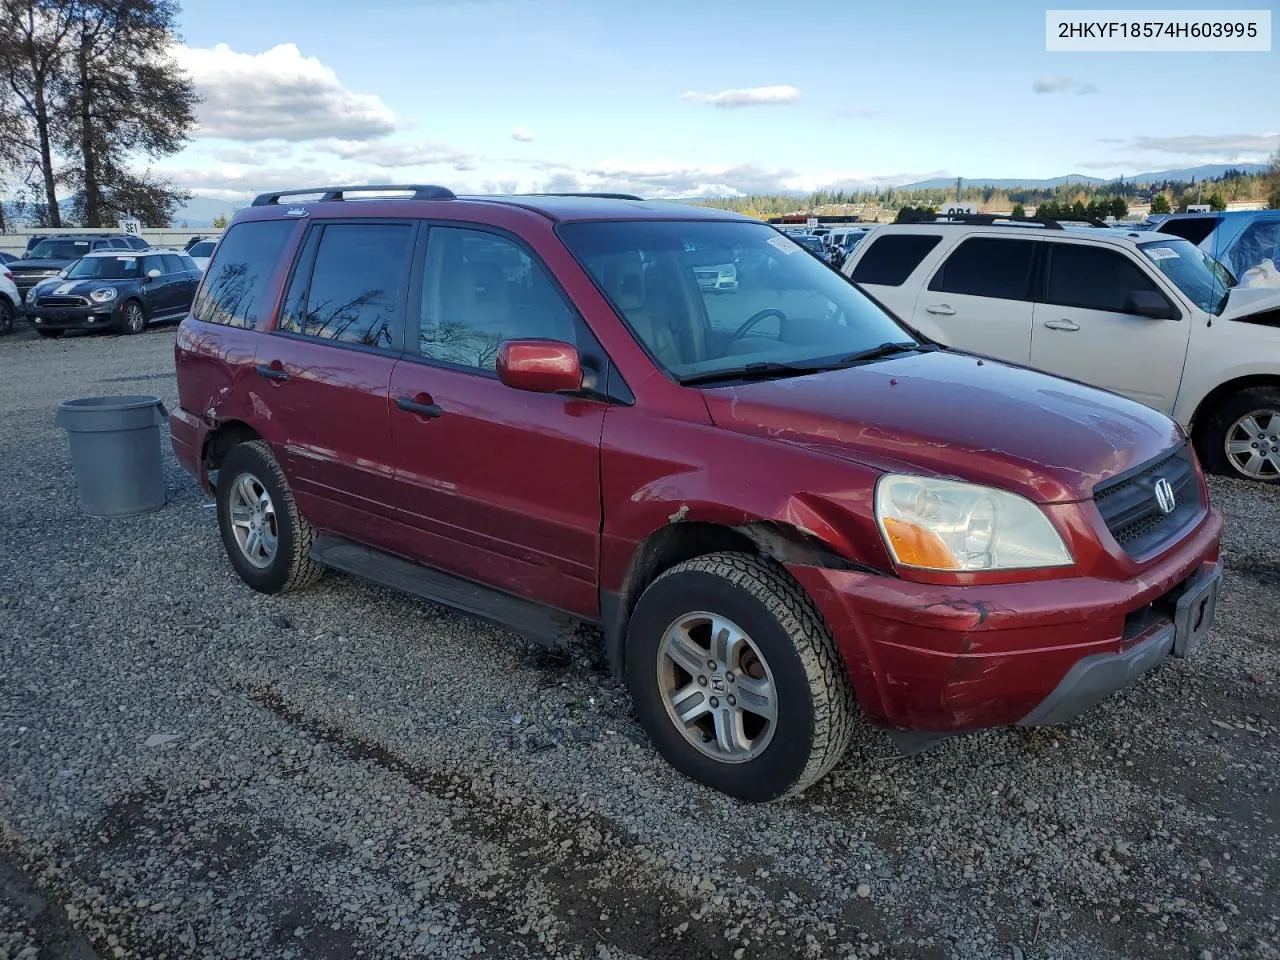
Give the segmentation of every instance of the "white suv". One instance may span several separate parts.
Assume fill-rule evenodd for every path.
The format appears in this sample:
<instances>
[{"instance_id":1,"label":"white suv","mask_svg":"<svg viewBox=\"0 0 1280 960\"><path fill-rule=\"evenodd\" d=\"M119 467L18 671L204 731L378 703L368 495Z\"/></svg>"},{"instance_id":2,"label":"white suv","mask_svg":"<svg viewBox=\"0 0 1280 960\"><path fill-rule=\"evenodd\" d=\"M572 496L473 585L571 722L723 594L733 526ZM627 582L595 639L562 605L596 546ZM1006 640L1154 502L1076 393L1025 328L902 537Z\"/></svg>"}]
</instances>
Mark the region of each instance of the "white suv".
<instances>
[{"instance_id":1,"label":"white suv","mask_svg":"<svg viewBox=\"0 0 1280 960\"><path fill-rule=\"evenodd\" d=\"M1280 289L1241 287L1222 265L1186 240L1164 234L1103 226L1068 226L1047 220L1012 221L987 215L933 219L879 227L850 254L841 271L901 318L943 344L1035 368L1121 393L1171 415L1193 436L1202 462L1213 472L1280 484Z\"/></svg>"}]
</instances>

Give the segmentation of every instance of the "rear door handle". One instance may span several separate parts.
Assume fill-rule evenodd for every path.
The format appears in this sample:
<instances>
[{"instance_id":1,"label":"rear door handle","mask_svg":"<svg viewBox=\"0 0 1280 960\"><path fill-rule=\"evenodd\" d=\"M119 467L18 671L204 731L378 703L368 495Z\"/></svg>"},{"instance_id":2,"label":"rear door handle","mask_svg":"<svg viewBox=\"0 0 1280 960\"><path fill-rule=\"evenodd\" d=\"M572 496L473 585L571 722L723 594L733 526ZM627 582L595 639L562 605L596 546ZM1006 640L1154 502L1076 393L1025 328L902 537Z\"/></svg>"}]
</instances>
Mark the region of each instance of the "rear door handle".
<instances>
[{"instance_id":1,"label":"rear door handle","mask_svg":"<svg viewBox=\"0 0 1280 960\"><path fill-rule=\"evenodd\" d=\"M439 405L432 403L419 403L411 397L403 396L397 398L396 405L398 409L413 413L428 418L439 418L443 412Z\"/></svg>"},{"instance_id":2,"label":"rear door handle","mask_svg":"<svg viewBox=\"0 0 1280 960\"><path fill-rule=\"evenodd\" d=\"M1065 331L1078 331L1081 326L1070 320L1062 319L1060 320L1051 320L1045 321L1044 326L1051 329Z\"/></svg>"},{"instance_id":3,"label":"rear door handle","mask_svg":"<svg viewBox=\"0 0 1280 960\"><path fill-rule=\"evenodd\" d=\"M956 312L954 308L946 304L940 304L936 305L930 305L926 307L926 311L930 314L948 316L953 316Z\"/></svg>"},{"instance_id":4,"label":"rear door handle","mask_svg":"<svg viewBox=\"0 0 1280 960\"><path fill-rule=\"evenodd\" d=\"M281 368L265 364L260 364L255 367L256 373L265 378L278 381L284 381L288 379L288 375L286 371Z\"/></svg>"}]
</instances>

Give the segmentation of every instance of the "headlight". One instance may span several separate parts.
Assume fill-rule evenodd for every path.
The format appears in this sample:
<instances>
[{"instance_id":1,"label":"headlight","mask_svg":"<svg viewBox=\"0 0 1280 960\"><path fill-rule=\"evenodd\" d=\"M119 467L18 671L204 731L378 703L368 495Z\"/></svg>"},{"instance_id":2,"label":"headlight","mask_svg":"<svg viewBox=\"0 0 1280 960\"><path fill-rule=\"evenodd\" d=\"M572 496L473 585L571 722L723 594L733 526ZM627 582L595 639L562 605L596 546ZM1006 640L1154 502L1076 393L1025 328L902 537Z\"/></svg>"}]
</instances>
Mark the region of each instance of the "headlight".
<instances>
[{"instance_id":1,"label":"headlight","mask_svg":"<svg viewBox=\"0 0 1280 960\"><path fill-rule=\"evenodd\" d=\"M1072 565L1073 560L1064 542L1041 509L1027 499L1008 492L961 482L904 475L886 475L879 480L876 491L876 516L889 551L899 565L932 570L955 571L1008 570Z\"/></svg>"},{"instance_id":2,"label":"headlight","mask_svg":"<svg viewBox=\"0 0 1280 960\"><path fill-rule=\"evenodd\" d=\"M117 295L117 291L113 288L98 288L89 293L92 300L99 303L106 303L115 299Z\"/></svg>"}]
</instances>

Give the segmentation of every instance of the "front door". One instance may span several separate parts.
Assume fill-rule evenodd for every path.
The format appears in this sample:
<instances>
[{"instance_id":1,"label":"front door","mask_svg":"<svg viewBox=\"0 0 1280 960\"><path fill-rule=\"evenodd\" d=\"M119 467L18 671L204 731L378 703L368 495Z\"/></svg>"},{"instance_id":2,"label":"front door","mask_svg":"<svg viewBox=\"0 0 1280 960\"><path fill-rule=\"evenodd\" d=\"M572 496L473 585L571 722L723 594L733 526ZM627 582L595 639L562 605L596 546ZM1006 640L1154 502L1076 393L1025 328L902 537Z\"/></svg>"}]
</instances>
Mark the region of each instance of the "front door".
<instances>
[{"instance_id":1,"label":"front door","mask_svg":"<svg viewBox=\"0 0 1280 960\"><path fill-rule=\"evenodd\" d=\"M415 531L405 548L414 559L515 595L544 602L579 615L594 616L598 609L596 582L601 518L600 441L605 404L596 400L515 390L499 382L494 370L499 345L507 339L542 338L579 343L579 318L535 255L508 236L475 229L431 227L419 294L409 314L406 357L393 370L390 387L391 432L396 452L396 502L404 522Z\"/></svg>"},{"instance_id":2,"label":"front door","mask_svg":"<svg viewBox=\"0 0 1280 960\"><path fill-rule=\"evenodd\" d=\"M283 459L301 510L318 527L378 546L387 546L395 531L390 503L394 472L387 398L388 384L401 347L405 298L417 229L411 222L381 220L364 222L328 221L310 226L275 327L258 345L255 368L259 383L253 400L262 430Z\"/></svg>"},{"instance_id":3,"label":"front door","mask_svg":"<svg viewBox=\"0 0 1280 960\"><path fill-rule=\"evenodd\" d=\"M1015 238L974 236L964 240L944 259L916 299L913 323L924 332L947 345L1020 364L1028 364L1031 348L1033 265L1039 240Z\"/></svg>"},{"instance_id":4,"label":"front door","mask_svg":"<svg viewBox=\"0 0 1280 960\"><path fill-rule=\"evenodd\" d=\"M1192 320L1136 262L1123 252L1092 244L1045 241L1048 263L1046 288L1042 301L1035 305L1031 364L1037 368L1120 393L1167 413L1172 411L1182 377ZM1154 319L1128 312L1131 295L1137 292L1153 292L1164 298L1169 307L1169 319Z\"/></svg>"}]
</instances>

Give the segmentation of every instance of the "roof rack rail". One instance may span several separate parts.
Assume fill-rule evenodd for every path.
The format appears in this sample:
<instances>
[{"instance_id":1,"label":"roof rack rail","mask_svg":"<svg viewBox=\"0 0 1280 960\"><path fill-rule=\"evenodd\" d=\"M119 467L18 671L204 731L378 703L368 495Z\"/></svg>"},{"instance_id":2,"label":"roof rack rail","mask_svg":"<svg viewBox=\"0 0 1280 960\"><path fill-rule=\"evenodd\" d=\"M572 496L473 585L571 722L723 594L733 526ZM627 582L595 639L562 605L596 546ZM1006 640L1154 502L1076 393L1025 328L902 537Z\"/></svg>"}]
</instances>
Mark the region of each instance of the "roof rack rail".
<instances>
[{"instance_id":1,"label":"roof rack rail","mask_svg":"<svg viewBox=\"0 0 1280 960\"><path fill-rule=\"evenodd\" d=\"M593 198L622 200L643 201L643 197L631 194L612 192L547 192L543 193L522 194L524 196L557 197L570 197Z\"/></svg>"},{"instance_id":2,"label":"roof rack rail","mask_svg":"<svg viewBox=\"0 0 1280 960\"><path fill-rule=\"evenodd\" d=\"M905 223L928 223L937 224L954 223L984 225L1001 223L1037 225L1048 229L1063 230L1063 223L1085 223L1091 226L1109 228L1113 226L1100 219L1088 217L1072 218L1053 218L1036 216L1028 217L1015 217L1003 214L948 213L942 212L934 214L913 214L898 222Z\"/></svg>"},{"instance_id":3,"label":"roof rack rail","mask_svg":"<svg viewBox=\"0 0 1280 960\"><path fill-rule=\"evenodd\" d=\"M412 200L451 200L457 198L452 190L441 186L416 184L396 184L394 185L363 185L335 186L277 191L260 194L253 200L252 207L279 204L282 198L320 194L319 202L338 201L345 200L347 194L394 191L401 192L413 192Z\"/></svg>"}]
</instances>

